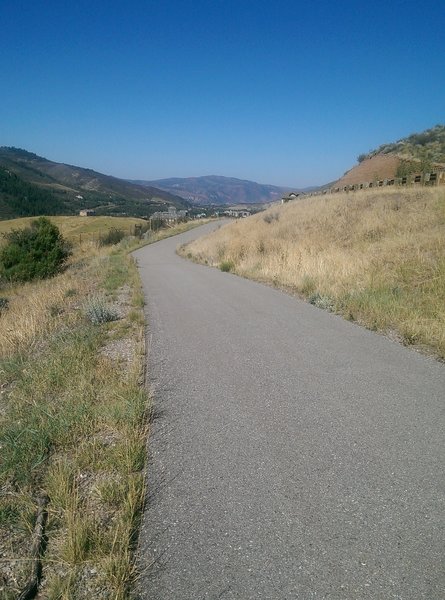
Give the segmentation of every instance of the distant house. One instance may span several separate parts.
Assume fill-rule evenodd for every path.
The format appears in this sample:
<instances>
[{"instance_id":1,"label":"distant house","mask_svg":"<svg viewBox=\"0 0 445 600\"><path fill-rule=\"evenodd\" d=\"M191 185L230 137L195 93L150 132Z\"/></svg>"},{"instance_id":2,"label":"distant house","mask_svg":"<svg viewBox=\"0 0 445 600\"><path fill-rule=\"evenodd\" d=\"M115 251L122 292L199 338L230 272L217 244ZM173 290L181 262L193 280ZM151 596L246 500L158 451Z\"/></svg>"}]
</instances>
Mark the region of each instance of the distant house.
<instances>
[{"instance_id":1,"label":"distant house","mask_svg":"<svg viewBox=\"0 0 445 600\"><path fill-rule=\"evenodd\" d=\"M300 193L292 192L287 195L282 197L281 202L283 204L288 202L292 200L294 200L303 195L303 193L299 192Z\"/></svg>"},{"instance_id":2,"label":"distant house","mask_svg":"<svg viewBox=\"0 0 445 600\"><path fill-rule=\"evenodd\" d=\"M96 214L94 209L81 209L79 213L80 216L93 216Z\"/></svg>"},{"instance_id":3,"label":"distant house","mask_svg":"<svg viewBox=\"0 0 445 600\"><path fill-rule=\"evenodd\" d=\"M245 218L249 217L252 213L248 210L242 209L229 209L223 212L224 215L236 218Z\"/></svg>"},{"instance_id":4,"label":"distant house","mask_svg":"<svg viewBox=\"0 0 445 600\"><path fill-rule=\"evenodd\" d=\"M169 207L167 211L160 211L156 212L151 215L150 220L154 220L161 221L167 224L171 224L176 223L178 220L187 218L188 210L178 210L174 207Z\"/></svg>"},{"instance_id":5,"label":"distant house","mask_svg":"<svg viewBox=\"0 0 445 600\"><path fill-rule=\"evenodd\" d=\"M74 196L77 198L75 199L78 199L83 200L83 196L79 195Z\"/></svg>"}]
</instances>

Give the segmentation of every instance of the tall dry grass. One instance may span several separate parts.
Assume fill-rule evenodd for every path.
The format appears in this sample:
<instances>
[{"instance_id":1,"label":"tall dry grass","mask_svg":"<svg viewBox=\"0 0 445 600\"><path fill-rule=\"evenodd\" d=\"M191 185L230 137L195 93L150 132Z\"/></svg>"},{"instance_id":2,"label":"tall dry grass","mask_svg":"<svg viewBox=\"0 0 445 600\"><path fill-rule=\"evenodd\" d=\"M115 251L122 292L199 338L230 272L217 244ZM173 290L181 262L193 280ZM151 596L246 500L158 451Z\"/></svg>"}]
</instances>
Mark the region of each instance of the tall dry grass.
<instances>
[{"instance_id":1,"label":"tall dry grass","mask_svg":"<svg viewBox=\"0 0 445 600\"><path fill-rule=\"evenodd\" d=\"M288 288L323 306L328 306L350 319L359 321L372 329L397 331L404 341L430 347L443 358L445 349L445 188L390 189L314 197L275 207L255 216L229 224L212 234L189 244L182 252L198 261L232 271L240 275Z\"/></svg>"},{"instance_id":2,"label":"tall dry grass","mask_svg":"<svg viewBox=\"0 0 445 600\"><path fill-rule=\"evenodd\" d=\"M64 237L69 240L76 243L87 240L92 241L97 241L100 235L104 235L113 228L123 230L126 235L132 235L135 225L144 226L148 222L140 218L126 217L94 216L87 217L75 216L50 216L49 219L57 226ZM13 228L18 229L29 227L30 223L37 217L24 217L20 218L0 221L0 236Z\"/></svg>"},{"instance_id":3,"label":"tall dry grass","mask_svg":"<svg viewBox=\"0 0 445 600\"><path fill-rule=\"evenodd\" d=\"M65 272L48 280L4 287L0 293L10 301L0 317L0 554L0 598L17 598L29 571L29 541L35 513L35 499L43 489L50 497L43 568L42 598L96 597L100 594L118 599L129 598L129 587L133 574L132 552L144 497L143 467L145 460L148 400L141 383L144 354L144 321L141 298L141 289L136 266L123 245L98 249L95 244L87 242L76 246ZM115 302L120 308L120 319L111 323L94 323L87 312L88 301L99 296L112 307ZM124 350L123 358L118 351L122 346Z\"/></svg>"},{"instance_id":4,"label":"tall dry grass","mask_svg":"<svg viewBox=\"0 0 445 600\"><path fill-rule=\"evenodd\" d=\"M50 279L15 285L4 285L0 290L0 297L8 298L8 310L1 312L0 327L0 360L31 349L35 345L41 345L44 338L62 325L68 328L74 324L78 318L82 300L93 287L92 272L85 269L87 263L94 268L94 260L100 264L101 259L109 254L112 249L100 248L96 242L88 240L90 235L105 231L117 223L125 231L131 231L135 224L147 222L139 219L108 217L51 217L51 219L73 243L73 253L64 272ZM203 223L201 222L187 222L153 233L148 240L126 239L120 246L128 251L146 243L152 243L170 236L179 234ZM0 233L29 226L32 219L27 218L0 222ZM113 270L113 278L119 277L118 269ZM121 273L120 278L125 279L127 273Z\"/></svg>"},{"instance_id":5,"label":"tall dry grass","mask_svg":"<svg viewBox=\"0 0 445 600\"><path fill-rule=\"evenodd\" d=\"M0 325L0 359L12 356L23 351L29 351L36 344L41 344L44 337L61 326L62 321L65 327L69 327L76 322L79 298L83 298L88 292L91 282L83 267L86 260L91 261L92 257L104 254L104 250L98 249L95 244L87 243L76 246L64 272L50 279L15 285L5 285L0 291L0 296L8 298L8 309L1 314Z\"/></svg>"},{"instance_id":6,"label":"tall dry grass","mask_svg":"<svg viewBox=\"0 0 445 600\"><path fill-rule=\"evenodd\" d=\"M121 600L132 597L131 585L136 575L133 556L145 495L143 469L145 464L148 427L149 399L143 385L145 372L144 299L136 265L129 252L142 244L184 231L194 224L182 224L178 227L159 232L147 241L127 237L118 245L99 248L83 236L81 244L76 244L66 270L52 279L14 286L4 285L0 292L9 302L0 314L0 557L0 599L8 600L17 598L29 573L29 541L34 524L37 496L44 490L49 496L45 551L42 561L42 580L38 595L43 599L106 598ZM93 319L91 308L93 303L104 314L115 314L116 319ZM7 226L18 227L16 221Z\"/></svg>"}]
</instances>

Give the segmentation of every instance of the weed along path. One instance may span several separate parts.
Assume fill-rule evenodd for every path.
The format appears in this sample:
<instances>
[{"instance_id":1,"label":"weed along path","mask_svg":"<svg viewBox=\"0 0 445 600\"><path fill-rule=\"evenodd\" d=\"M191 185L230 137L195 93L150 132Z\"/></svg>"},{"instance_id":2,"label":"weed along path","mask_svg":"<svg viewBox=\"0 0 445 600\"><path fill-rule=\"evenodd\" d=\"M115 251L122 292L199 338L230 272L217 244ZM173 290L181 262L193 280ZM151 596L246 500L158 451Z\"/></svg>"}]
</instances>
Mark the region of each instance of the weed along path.
<instances>
[{"instance_id":1,"label":"weed along path","mask_svg":"<svg viewBox=\"0 0 445 600\"><path fill-rule=\"evenodd\" d=\"M404 348L391 341L269 287L184 260L174 253L177 245L211 230L212 224L135 251L145 289L150 342L149 371L154 393L154 418L149 446L148 499L140 541L140 597L154 600L243 599L370 599L437 600L445 598L444 541L444 439L445 365Z\"/></svg>"}]
</instances>

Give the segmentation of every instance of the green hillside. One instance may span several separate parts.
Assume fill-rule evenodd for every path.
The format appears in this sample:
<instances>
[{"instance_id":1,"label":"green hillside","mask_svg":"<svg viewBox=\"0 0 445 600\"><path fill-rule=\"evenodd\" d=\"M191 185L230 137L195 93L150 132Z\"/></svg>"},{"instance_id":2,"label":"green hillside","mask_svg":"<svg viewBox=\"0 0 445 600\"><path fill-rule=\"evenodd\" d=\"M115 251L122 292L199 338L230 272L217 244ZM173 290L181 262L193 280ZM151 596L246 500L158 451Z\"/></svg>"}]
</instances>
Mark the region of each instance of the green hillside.
<instances>
[{"instance_id":1,"label":"green hillside","mask_svg":"<svg viewBox=\"0 0 445 600\"><path fill-rule=\"evenodd\" d=\"M8 219L17 217L64 214L67 210L63 202L50 191L43 189L36 185L25 181L13 172L0 166L0 219Z\"/></svg>"},{"instance_id":2,"label":"green hillside","mask_svg":"<svg viewBox=\"0 0 445 600\"><path fill-rule=\"evenodd\" d=\"M152 186L143 186L87 169L51 161L25 150L9 147L0 147L0 169L2 173L0 192L0 218L11 218L21 216L44 214L76 214L81 208L94 208L97 215L132 216L145 216L171 205L177 208L189 208L189 203L179 196Z\"/></svg>"},{"instance_id":3,"label":"green hillside","mask_svg":"<svg viewBox=\"0 0 445 600\"><path fill-rule=\"evenodd\" d=\"M384 144L366 154L359 155L359 162L378 154L397 154L402 158L407 160L412 159L426 163L445 163L445 125L438 125L419 133L415 133L396 142Z\"/></svg>"}]
</instances>

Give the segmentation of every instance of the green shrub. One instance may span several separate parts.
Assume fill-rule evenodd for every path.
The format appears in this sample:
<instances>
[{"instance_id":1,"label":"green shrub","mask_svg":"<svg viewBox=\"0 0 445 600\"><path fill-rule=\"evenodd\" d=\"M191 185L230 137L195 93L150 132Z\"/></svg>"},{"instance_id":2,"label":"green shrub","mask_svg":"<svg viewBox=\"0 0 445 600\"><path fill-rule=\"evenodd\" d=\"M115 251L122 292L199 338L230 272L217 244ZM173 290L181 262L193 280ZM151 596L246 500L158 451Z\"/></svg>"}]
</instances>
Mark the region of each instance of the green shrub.
<instances>
[{"instance_id":1,"label":"green shrub","mask_svg":"<svg viewBox=\"0 0 445 600\"><path fill-rule=\"evenodd\" d=\"M0 315L9 308L9 299L5 297L0 297Z\"/></svg>"},{"instance_id":2,"label":"green shrub","mask_svg":"<svg viewBox=\"0 0 445 600\"><path fill-rule=\"evenodd\" d=\"M219 267L222 272L231 272L234 268L234 264L232 261L228 260L220 263L220 267Z\"/></svg>"},{"instance_id":3,"label":"green shrub","mask_svg":"<svg viewBox=\"0 0 445 600\"><path fill-rule=\"evenodd\" d=\"M29 281L35 279L41 279L53 276L61 271L70 253L69 246L62 236L58 228L48 219L43 216L30 223L30 227L9 232L3 235L7 241L6 245L0 249L0 278L9 281Z\"/></svg>"},{"instance_id":4,"label":"green shrub","mask_svg":"<svg viewBox=\"0 0 445 600\"><path fill-rule=\"evenodd\" d=\"M121 230L116 228L111 228L107 233L99 237L99 245L102 246L110 245L114 245L118 243L125 237L125 233Z\"/></svg>"},{"instance_id":5,"label":"green shrub","mask_svg":"<svg viewBox=\"0 0 445 600\"><path fill-rule=\"evenodd\" d=\"M151 231L156 232L163 228L165 226L165 222L161 219L152 219L154 218L150 219L151 226L150 227Z\"/></svg>"},{"instance_id":6,"label":"green shrub","mask_svg":"<svg viewBox=\"0 0 445 600\"><path fill-rule=\"evenodd\" d=\"M149 229L150 226L149 223L145 223L147 224L136 224L134 225L133 234L136 238L142 239Z\"/></svg>"}]
</instances>

